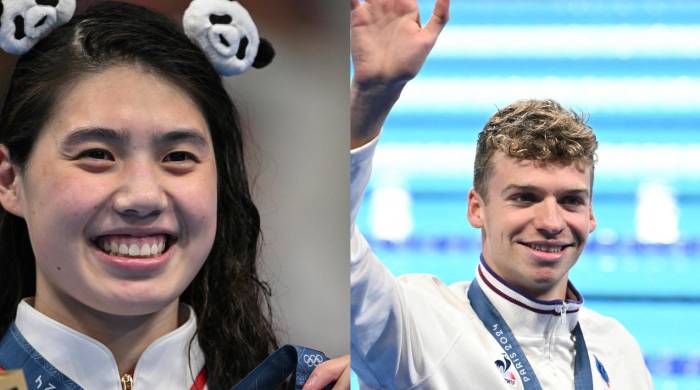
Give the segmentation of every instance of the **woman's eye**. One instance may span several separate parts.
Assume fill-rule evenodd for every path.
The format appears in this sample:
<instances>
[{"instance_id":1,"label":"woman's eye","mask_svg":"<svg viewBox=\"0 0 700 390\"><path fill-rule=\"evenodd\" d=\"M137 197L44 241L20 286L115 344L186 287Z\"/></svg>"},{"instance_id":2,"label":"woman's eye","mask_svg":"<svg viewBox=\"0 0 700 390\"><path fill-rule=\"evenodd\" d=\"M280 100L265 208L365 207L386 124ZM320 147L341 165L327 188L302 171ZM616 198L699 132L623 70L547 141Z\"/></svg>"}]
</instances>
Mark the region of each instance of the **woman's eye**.
<instances>
[{"instance_id":1,"label":"woman's eye","mask_svg":"<svg viewBox=\"0 0 700 390\"><path fill-rule=\"evenodd\" d=\"M198 161L197 157L192 154L193 153L182 151L176 151L178 152L173 152L169 154L165 157L163 161L166 162L178 162L191 161L198 162Z\"/></svg>"},{"instance_id":2,"label":"woman's eye","mask_svg":"<svg viewBox=\"0 0 700 390\"><path fill-rule=\"evenodd\" d=\"M98 160L108 160L115 161L114 157L109 151L102 149L91 149L83 152L78 155L78 158L86 158Z\"/></svg>"}]
</instances>

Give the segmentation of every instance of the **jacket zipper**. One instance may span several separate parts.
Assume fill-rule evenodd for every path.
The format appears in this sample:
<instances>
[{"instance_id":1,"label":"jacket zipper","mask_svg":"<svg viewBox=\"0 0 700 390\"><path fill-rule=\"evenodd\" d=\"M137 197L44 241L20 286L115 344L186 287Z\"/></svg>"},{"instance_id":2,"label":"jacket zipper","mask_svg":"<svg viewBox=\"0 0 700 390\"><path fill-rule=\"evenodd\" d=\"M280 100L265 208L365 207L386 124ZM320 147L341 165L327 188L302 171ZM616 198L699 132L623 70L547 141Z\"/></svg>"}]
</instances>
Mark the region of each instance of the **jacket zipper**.
<instances>
[{"instance_id":1,"label":"jacket zipper","mask_svg":"<svg viewBox=\"0 0 700 390\"><path fill-rule=\"evenodd\" d=\"M553 318L553 323L548 335L547 340L547 357L551 362L552 358L552 350L555 343L557 333L560 326L564 326L567 322L567 313L568 305L565 299L560 306L555 309L559 314L560 318Z\"/></svg>"},{"instance_id":2,"label":"jacket zipper","mask_svg":"<svg viewBox=\"0 0 700 390\"><path fill-rule=\"evenodd\" d=\"M122 376L121 379L122 390L132 390L133 386L133 379L131 375L127 373Z\"/></svg>"},{"instance_id":3,"label":"jacket zipper","mask_svg":"<svg viewBox=\"0 0 700 390\"><path fill-rule=\"evenodd\" d=\"M566 301L565 300L562 302L562 306L560 307L561 323L561 324L565 324L567 321L567 311L568 305Z\"/></svg>"}]
</instances>

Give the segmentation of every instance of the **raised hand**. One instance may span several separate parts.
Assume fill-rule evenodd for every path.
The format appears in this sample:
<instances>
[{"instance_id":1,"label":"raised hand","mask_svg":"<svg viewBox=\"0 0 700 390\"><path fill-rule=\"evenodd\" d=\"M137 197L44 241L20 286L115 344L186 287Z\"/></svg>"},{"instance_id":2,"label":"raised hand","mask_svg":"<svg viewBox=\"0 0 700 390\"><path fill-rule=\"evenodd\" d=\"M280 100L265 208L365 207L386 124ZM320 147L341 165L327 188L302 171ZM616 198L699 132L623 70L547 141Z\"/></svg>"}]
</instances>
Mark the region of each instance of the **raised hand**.
<instances>
[{"instance_id":1,"label":"raised hand","mask_svg":"<svg viewBox=\"0 0 700 390\"><path fill-rule=\"evenodd\" d=\"M405 83L417 74L435 43L440 32L447 22L449 13L449 0L437 0L432 15L425 27L421 27L416 0L366 0L362 3L358 0L351 0L351 24L352 56L354 67L354 84L361 88Z\"/></svg>"},{"instance_id":2,"label":"raised hand","mask_svg":"<svg viewBox=\"0 0 700 390\"><path fill-rule=\"evenodd\" d=\"M351 130L353 147L358 147L368 142L377 135L391 108L398 98L405 84L418 73L435 43L449 16L449 0L436 0L432 16L423 28L420 23L417 0L351 0L351 41L354 72L351 94Z\"/></svg>"}]
</instances>

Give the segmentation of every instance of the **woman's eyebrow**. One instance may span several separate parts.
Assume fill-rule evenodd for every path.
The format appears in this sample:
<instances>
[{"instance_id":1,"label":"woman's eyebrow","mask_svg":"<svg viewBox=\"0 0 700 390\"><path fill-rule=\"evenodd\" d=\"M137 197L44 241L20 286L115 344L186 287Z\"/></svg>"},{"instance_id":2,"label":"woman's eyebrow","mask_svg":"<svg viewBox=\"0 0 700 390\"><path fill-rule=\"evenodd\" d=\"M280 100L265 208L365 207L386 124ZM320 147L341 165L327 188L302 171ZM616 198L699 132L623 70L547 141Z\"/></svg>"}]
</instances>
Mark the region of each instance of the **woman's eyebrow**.
<instances>
[{"instance_id":1,"label":"woman's eyebrow","mask_svg":"<svg viewBox=\"0 0 700 390\"><path fill-rule=\"evenodd\" d=\"M209 143L199 131L192 129L177 129L164 133L158 134L154 136L154 142L157 144L172 144L184 142L185 143L191 143L198 147L206 149L209 145Z\"/></svg>"},{"instance_id":2,"label":"woman's eyebrow","mask_svg":"<svg viewBox=\"0 0 700 390\"><path fill-rule=\"evenodd\" d=\"M131 139L130 134L126 131L117 130L103 127L87 127L76 129L65 138L62 144L67 147L78 145L82 143L93 141L108 143L113 144L127 145ZM154 135L152 140L156 144L172 144L184 142L194 144L199 147L203 148L207 148L209 144L203 135L199 131L192 129L178 129Z\"/></svg>"},{"instance_id":3,"label":"woman's eyebrow","mask_svg":"<svg viewBox=\"0 0 700 390\"><path fill-rule=\"evenodd\" d=\"M129 134L125 132L113 129L100 127L88 127L86 128L78 128L66 137L62 143L65 146L73 146L92 141L96 141L108 143L127 144L130 138Z\"/></svg>"}]
</instances>

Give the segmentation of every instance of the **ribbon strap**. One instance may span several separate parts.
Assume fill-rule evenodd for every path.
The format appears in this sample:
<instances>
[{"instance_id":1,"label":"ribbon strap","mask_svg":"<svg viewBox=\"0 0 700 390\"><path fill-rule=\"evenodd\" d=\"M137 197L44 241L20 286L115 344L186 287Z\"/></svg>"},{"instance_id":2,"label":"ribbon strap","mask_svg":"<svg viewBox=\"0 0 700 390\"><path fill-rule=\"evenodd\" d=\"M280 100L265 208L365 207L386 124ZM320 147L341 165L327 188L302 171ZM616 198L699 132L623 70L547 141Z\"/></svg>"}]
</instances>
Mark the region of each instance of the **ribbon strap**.
<instances>
[{"instance_id":1,"label":"ribbon strap","mask_svg":"<svg viewBox=\"0 0 700 390\"><path fill-rule=\"evenodd\" d=\"M283 383L292 375L288 389L300 390L307 381L315 367L329 359L322 352L299 346L286 345L270 355L235 386L230 390L267 390L276 388ZM7 368L22 368L30 387L45 390L49 389L66 390L82 390L82 388L55 368L38 353L21 334L17 326L13 323L0 342L0 366ZM192 388L202 388L206 380L206 375L203 369ZM330 389L330 385L325 389Z\"/></svg>"},{"instance_id":2,"label":"ribbon strap","mask_svg":"<svg viewBox=\"0 0 700 390\"><path fill-rule=\"evenodd\" d=\"M514 363L523 383L525 390L542 390L541 385L532 367L509 326L481 289L475 279L470 285L467 294L471 305L477 315L492 336L498 343L510 359ZM574 328L575 344L575 356L574 381L576 390L593 390L591 368L585 341L579 324Z\"/></svg>"},{"instance_id":3,"label":"ribbon strap","mask_svg":"<svg viewBox=\"0 0 700 390\"><path fill-rule=\"evenodd\" d=\"M303 347L290 345L286 345L273 353L269 356L246 376L246 377L230 390L265 390L277 388L281 384L291 375L294 375L288 389L300 390L308 379L311 373L316 366L329 359L322 352ZM326 389L330 389L329 385Z\"/></svg>"},{"instance_id":4,"label":"ribbon strap","mask_svg":"<svg viewBox=\"0 0 700 390\"><path fill-rule=\"evenodd\" d=\"M22 368L29 388L44 389L71 390L82 390L82 388L50 364L37 352L21 334L19 330L13 322L0 343L0 364L7 368Z\"/></svg>"}]
</instances>

